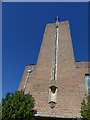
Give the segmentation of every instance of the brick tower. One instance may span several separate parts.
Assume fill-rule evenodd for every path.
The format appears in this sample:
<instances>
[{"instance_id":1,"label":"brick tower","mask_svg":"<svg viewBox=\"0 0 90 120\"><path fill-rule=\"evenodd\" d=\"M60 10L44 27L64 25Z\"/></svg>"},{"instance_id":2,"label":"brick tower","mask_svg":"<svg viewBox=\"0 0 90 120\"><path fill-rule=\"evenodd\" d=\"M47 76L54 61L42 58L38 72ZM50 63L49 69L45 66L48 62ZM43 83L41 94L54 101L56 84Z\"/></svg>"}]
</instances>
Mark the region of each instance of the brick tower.
<instances>
[{"instance_id":1,"label":"brick tower","mask_svg":"<svg viewBox=\"0 0 90 120\"><path fill-rule=\"evenodd\" d=\"M62 119L76 119L81 117L80 114L80 110L81 102L86 92L87 95L89 89L90 91L90 87L88 90L88 85L89 75L88 71L89 67L89 62L75 62L74 57L72 42L70 33L69 22L67 21L62 21L58 22L59 18L57 17L55 23L51 23L47 24L45 30L43 39L39 55L38 60L36 65L26 65L24 73L21 81L19 86L19 90L24 89L25 89L25 93L31 93L35 99L35 109L37 112L36 116L36 120L46 120L51 119L55 120Z\"/></svg>"}]
</instances>

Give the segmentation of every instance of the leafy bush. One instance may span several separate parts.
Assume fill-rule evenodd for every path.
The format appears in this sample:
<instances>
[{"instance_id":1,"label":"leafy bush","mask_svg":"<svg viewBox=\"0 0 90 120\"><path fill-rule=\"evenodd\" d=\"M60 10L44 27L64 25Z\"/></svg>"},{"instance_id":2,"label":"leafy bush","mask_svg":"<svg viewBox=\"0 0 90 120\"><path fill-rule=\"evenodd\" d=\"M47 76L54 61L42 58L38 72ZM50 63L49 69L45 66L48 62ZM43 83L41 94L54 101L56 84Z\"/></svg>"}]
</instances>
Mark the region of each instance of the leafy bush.
<instances>
[{"instance_id":1,"label":"leafy bush","mask_svg":"<svg viewBox=\"0 0 90 120\"><path fill-rule=\"evenodd\" d=\"M32 110L34 107L34 99L31 94L24 94L24 91L15 91L15 93L12 92L12 93L9 92L7 93L5 98L2 98L2 120L30 120L28 119L32 120L35 113L34 110Z\"/></svg>"},{"instance_id":2,"label":"leafy bush","mask_svg":"<svg viewBox=\"0 0 90 120\"><path fill-rule=\"evenodd\" d=\"M0 120L2 117L2 104L0 102Z\"/></svg>"},{"instance_id":3,"label":"leafy bush","mask_svg":"<svg viewBox=\"0 0 90 120\"><path fill-rule=\"evenodd\" d=\"M81 112L80 110L82 118L86 120L90 120L90 93L87 97L85 94L85 99L83 100L81 104L82 104L81 107Z\"/></svg>"}]
</instances>

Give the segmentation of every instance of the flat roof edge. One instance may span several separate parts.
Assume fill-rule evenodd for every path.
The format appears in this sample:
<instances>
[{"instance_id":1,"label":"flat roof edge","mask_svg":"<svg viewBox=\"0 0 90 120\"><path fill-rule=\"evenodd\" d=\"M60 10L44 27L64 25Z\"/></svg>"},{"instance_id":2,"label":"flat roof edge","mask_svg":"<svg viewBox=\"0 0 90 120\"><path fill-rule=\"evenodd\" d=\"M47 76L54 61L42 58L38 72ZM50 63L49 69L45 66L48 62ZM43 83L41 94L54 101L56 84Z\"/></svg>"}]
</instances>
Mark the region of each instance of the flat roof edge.
<instances>
[{"instance_id":1,"label":"flat roof edge","mask_svg":"<svg viewBox=\"0 0 90 120\"><path fill-rule=\"evenodd\" d=\"M74 61L77 62L90 62L90 61Z\"/></svg>"},{"instance_id":2,"label":"flat roof edge","mask_svg":"<svg viewBox=\"0 0 90 120\"><path fill-rule=\"evenodd\" d=\"M24 66L36 65L37 64L28 64Z\"/></svg>"}]
</instances>

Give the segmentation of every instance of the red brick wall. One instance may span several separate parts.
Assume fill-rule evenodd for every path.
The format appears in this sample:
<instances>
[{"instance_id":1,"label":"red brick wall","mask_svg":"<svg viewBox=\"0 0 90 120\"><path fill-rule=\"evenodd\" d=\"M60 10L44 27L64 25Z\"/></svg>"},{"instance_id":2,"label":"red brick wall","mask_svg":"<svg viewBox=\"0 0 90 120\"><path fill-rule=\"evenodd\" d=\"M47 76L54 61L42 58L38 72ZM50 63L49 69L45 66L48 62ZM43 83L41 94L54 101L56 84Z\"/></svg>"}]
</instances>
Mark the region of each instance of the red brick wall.
<instances>
[{"instance_id":1,"label":"red brick wall","mask_svg":"<svg viewBox=\"0 0 90 120\"><path fill-rule=\"evenodd\" d=\"M84 74L88 72L88 66L86 67L77 67L74 58L73 49L71 37L70 33L69 22L67 21L61 21L63 22L59 22L59 32L58 51L58 62L57 81L57 88L58 86L57 95L57 103L54 109L50 108L49 103L48 105L49 95L49 88L52 78L51 79L52 68L52 64L54 49L54 43L56 30L55 23L49 24L47 24L44 35L40 51L37 63L33 72L31 73L26 86L25 93L31 92L33 96L35 99L36 105L35 103L35 108L37 111L37 116L45 116L49 117L49 116L53 117L68 118L73 118L80 117L80 110L81 102L83 98L85 93L87 93L87 91L84 78ZM23 85L25 81L26 72L27 70L30 66L27 66L24 72L19 88L19 90L22 89Z\"/></svg>"}]
</instances>

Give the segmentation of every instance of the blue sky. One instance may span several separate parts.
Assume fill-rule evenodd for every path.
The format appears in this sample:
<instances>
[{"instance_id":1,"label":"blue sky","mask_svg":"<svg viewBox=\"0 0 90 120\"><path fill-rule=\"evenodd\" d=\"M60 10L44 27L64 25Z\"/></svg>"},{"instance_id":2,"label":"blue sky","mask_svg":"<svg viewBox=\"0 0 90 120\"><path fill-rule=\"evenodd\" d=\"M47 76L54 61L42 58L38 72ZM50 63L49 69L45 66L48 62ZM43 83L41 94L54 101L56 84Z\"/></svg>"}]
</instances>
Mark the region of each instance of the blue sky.
<instances>
[{"instance_id":1,"label":"blue sky","mask_svg":"<svg viewBox=\"0 0 90 120\"><path fill-rule=\"evenodd\" d=\"M71 34L74 50L75 60L78 61L87 61L88 59L88 3L73 3L48 3L39 3L41 2L35 3L27 3L23 2L13 3L8 2L4 3L3 2L2 9L2 36L2 63L3 67L2 68L2 73L3 71L2 78L2 96L4 97L8 91L13 91L17 90L22 77L24 71L25 65L30 64L36 64L40 47L42 40L46 24L51 22L55 22L54 18L58 15L61 19L61 21L64 20L69 20L70 26Z\"/></svg>"}]
</instances>

